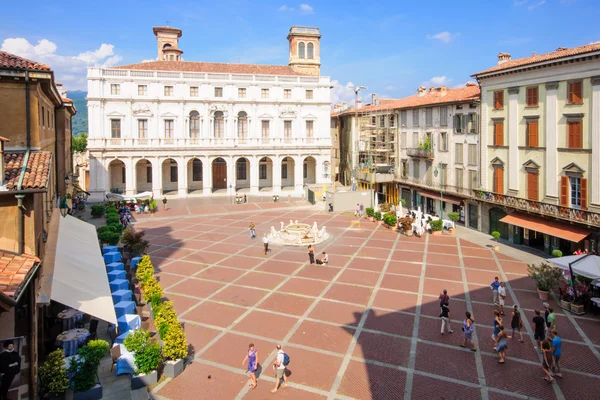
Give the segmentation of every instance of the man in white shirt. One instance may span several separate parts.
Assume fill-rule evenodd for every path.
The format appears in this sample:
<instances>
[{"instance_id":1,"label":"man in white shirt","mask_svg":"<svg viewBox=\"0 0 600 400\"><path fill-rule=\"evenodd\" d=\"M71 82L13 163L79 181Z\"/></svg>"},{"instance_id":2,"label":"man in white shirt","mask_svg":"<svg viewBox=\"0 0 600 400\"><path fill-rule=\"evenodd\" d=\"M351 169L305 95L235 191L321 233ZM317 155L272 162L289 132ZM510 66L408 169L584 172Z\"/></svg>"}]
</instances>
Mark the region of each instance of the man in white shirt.
<instances>
[{"instance_id":1,"label":"man in white shirt","mask_svg":"<svg viewBox=\"0 0 600 400\"><path fill-rule=\"evenodd\" d=\"M267 235L268 234L264 234L262 239L264 246L264 251L266 256L269 250L268 248L269 242Z\"/></svg>"},{"instance_id":2,"label":"man in white shirt","mask_svg":"<svg viewBox=\"0 0 600 400\"><path fill-rule=\"evenodd\" d=\"M282 348L280 344L276 345L277 355L272 367L276 370L276 383L275 388L270 393L275 393L279 389L279 385L282 378L284 382L280 387L287 387L287 377L285 373L286 368L284 364L285 354Z\"/></svg>"},{"instance_id":3,"label":"man in white shirt","mask_svg":"<svg viewBox=\"0 0 600 400\"><path fill-rule=\"evenodd\" d=\"M506 290L505 283L501 281L499 288L498 287L499 306L499 310L501 315L505 315L503 308L504 304L505 304L506 294Z\"/></svg>"},{"instance_id":4,"label":"man in white shirt","mask_svg":"<svg viewBox=\"0 0 600 400\"><path fill-rule=\"evenodd\" d=\"M316 262L318 264L328 264L328 254L324 251L323 250L321 258L317 259Z\"/></svg>"}]
</instances>

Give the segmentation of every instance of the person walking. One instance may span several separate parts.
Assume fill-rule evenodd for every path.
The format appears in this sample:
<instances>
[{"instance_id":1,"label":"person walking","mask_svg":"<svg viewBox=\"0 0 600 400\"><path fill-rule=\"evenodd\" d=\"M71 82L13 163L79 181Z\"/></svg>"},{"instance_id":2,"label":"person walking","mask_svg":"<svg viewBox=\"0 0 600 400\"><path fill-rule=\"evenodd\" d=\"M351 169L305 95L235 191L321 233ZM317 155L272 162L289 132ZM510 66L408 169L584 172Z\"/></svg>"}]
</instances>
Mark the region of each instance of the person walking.
<instances>
[{"instance_id":1,"label":"person walking","mask_svg":"<svg viewBox=\"0 0 600 400\"><path fill-rule=\"evenodd\" d=\"M520 340L518 340L522 343L524 342L523 337L523 335L521 331L522 327L523 327L521 314L519 310L517 305L514 305L513 310L511 317L512 336L507 337L513 340L515 336L515 332L518 332L520 336Z\"/></svg>"},{"instance_id":2,"label":"person walking","mask_svg":"<svg viewBox=\"0 0 600 400\"><path fill-rule=\"evenodd\" d=\"M4 351L0 355L0 374L2 374L0 386L0 399L4 400L8 398L8 392L15 376L21 373L21 357L15 349L13 341L9 340L3 343Z\"/></svg>"},{"instance_id":3,"label":"person walking","mask_svg":"<svg viewBox=\"0 0 600 400\"><path fill-rule=\"evenodd\" d=\"M496 276L494 281L490 284L490 288L492 289L493 299L493 303L497 306L499 302L498 297L498 289L500 286L499 278Z\"/></svg>"},{"instance_id":4,"label":"person walking","mask_svg":"<svg viewBox=\"0 0 600 400\"><path fill-rule=\"evenodd\" d=\"M314 264L315 262L314 248L309 243L308 248L308 253L310 264Z\"/></svg>"},{"instance_id":5,"label":"person walking","mask_svg":"<svg viewBox=\"0 0 600 400\"><path fill-rule=\"evenodd\" d=\"M251 379L251 385L250 385L253 390L257 385L256 372L258 368L258 352L255 348L253 343L250 343L247 352L246 356L242 363L243 366L247 360L248 362L248 367L247 371L251 372L250 373Z\"/></svg>"},{"instance_id":6,"label":"person walking","mask_svg":"<svg viewBox=\"0 0 600 400\"><path fill-rule=\"evenodd\" d=\"M447 324L447 327L448 333L453 333L453 331L450 324L450 311L448 305L448 303L443 303L441 307L441 321L442 319L441 328L441 335L445 335L445 328Z\"/></svg>"},{"instance_id":7,"label":"person walking","mask_svg":"<svg viewBox=\"0 0 600 400\"><path fill-rule=\"evenodd\" d=\"M542 364L543 370L546 376L543 379L547 381L548 383L552 383L554 380L552 377L551 371L553 367L552 362L553 364L553 359L551 350L551 346L549 341L543 341L541 349L542 351L543 359Z\"/></svg>"},{"instance_id":8,"label":"person walking","mask_svg":"<svg viewBox=\"0 0 600 400\"><path fill-rule=\"evenodd\" d=\"M472 336L474 328L475 319L474 319L469 311L465 311L465 320L463 321L463 325L462 329L464 333L464 337L463 344L459 345L465 349L468 341L470 343L472 352L478 351L475 347L474 340L473 342Z\"/></svg>"},{"instance_id":9,"label":"person walking","mask_svg":"<svg viewBox=\"0 0 600 400\"><path fill-rule=\"evenodd\" d=\"M164 196L162 201L163 205L163 210L165 210L166 212L167 208L167 200L166 196L165 197Z\"/></svg>"},{"instance_id":10,"label":"person walking","mask_svg":"<svg viewBox=\"0 0 600 400\"><path fill-rule=\"evenodd\" d=\"M262 239L264 246L264 250L266 256L269 250L269 241L267 235L268 234L264 234Z\"/></svg>"},{"instance_id":11,"label":"person walking","mask_svg":"<svg viewBox=\"0 0 600 400\"><path fill-rule=\"evenodd\" d=\"M250 238L252 239L256 238L255 229L255 225L251 220L249 227L250 234Z\"/></svg>"},{"instance_id":12,"label":"person walking","mask_svg":"<svg viewBox=\"0 0 600 400\"><path fill-rule=\"evenodd\" d=\"M243 197L243 202L246 203L247 203L247 196L245 193Z\"/></svg>"},{"instance_id":13,"label":"person walking","mask_svg":"<svg viewBox=\"0 0 600 400\"><path fill-rule=\"evenodd\" d=\"M444 288L439 297L440 303L440 309L444 304L448 305L449 303L449 297L447 294L447 290L445 289Z\"/></svg>"},{"instance_id":14,"label":"person walking","mask_svg":"<svg viewBox=\"0 0 600 400\"><path fill-rule=\"evenodd\" d=\"M503 325L499 325L498 330L499 328L499 331L496 337L495 342L496 345L495 348L496 351L500 357L499 364L504 364L505 360L505 356L507 347L506 337L506 333Z\"/></svg>"},{"instance_id":15,"label":"person walking","mask_svg":"<svg viewBox=\"0 0 600 400\"><path fill-rule=\"evenodd\" d=\"M544 308L544 312L545 330L545 335L548 336L549 336L549 328L550 324L548 321L548 317L550 313L549 308L549 304L546 302L543 303Z\"/></svg>"},{"instance_id":16,"label":"person walking","mask_svg":"<svg viewBox=\"0 0 600 400\"><path fill-rule=\"evenodd\" d=\"M361 203L359 209L359 215L361 218L363 214L364 216L364 209L365 211L364 205L365 204Z\"/></svg>"},{"instance_id":17,"label":"person walking","mask_svg":"<svg viewBox=\"0 0 600 400\"><path fill-rule=\"evenodd\" d=\"M287 387L287 377L285 373L286 365L284 364L285 362L286 355L282 349L281 345L277 343L276 347L277 351L277 355L275 360L273 364L273 368L276 372L276 381L275 388L270 393L276 393L280 386L281 379L283 378L283 384L281 384L282 389L283 388Z\"/></svg>"},{"instance_id":18,"label":"person walking","mask_svg":"<svg viewBox=\"0 0 600 400\"><path fill-rule=\"evenodd\" d=\"M359 217L360 215L360 204L357 203L355 210L355 213L354 213L356 217Z\"/></svg>"},{"instance_id":19,"label":"person walking","mask_svg":"<svg viewBox=\"0 0 600 400\"><path fill-rule=\"evenodd\" d=\"M499 310L501 315L505 315L503 306L504 307L506 296L506 289L505 284L504 282L500 282L500 286L498 288L498 294Z\"/></svg>"},{"instance_id":20,"label":"person walking","mask_svg":"<svg viewBox=\"0 0 600 400\"><path fill-rule=\"evenodd\" d=\"M495 315L493 323L493 328L494 328L492 336L492 338L495 342L497 339L497 337L500 331L500 328L499 328L502 324L502 319L498 310L493 310L494 315Z\"/></svg>"},{"instance_id":21,"label":"person walking","mask_svg":"<svg viewBox=\"0 0 600 400\"><path fill-rule=\"evenodd\" d=\"M541 346L543 341L545 340L545 324L544 317L541 316L541 311L536 309L534 312L534 316L532 320L534 327L534 338L536 341L538 349L542 350Z\"/></svg>"},{"instance_id":22,"label":"person walking","mask_svg":"<svg viewBox=\"0 0 600 400\"><path fill-rule=\"evenodd\" d=\"M552 332L557 329L556 328L556 316L552 307L547 307L548 314L546 318L547 333L547 337L551 338L553 337Z\"/></svg>"},{"instance_id":23,"label":"person walking","mask_svg":"<svg viewBox=\"0 0 600 400\"><path fill-rule=\"evenodd\" d=\"M560 360L562 353L561 346L562 348L562 340L559 336L557 331L553 329L552 333L553 337L552 342L552 354L554 359L553 362L553 366L552 371L556 377L562 378L562 375L560 367Z\"/></svg>"}]
</instances>

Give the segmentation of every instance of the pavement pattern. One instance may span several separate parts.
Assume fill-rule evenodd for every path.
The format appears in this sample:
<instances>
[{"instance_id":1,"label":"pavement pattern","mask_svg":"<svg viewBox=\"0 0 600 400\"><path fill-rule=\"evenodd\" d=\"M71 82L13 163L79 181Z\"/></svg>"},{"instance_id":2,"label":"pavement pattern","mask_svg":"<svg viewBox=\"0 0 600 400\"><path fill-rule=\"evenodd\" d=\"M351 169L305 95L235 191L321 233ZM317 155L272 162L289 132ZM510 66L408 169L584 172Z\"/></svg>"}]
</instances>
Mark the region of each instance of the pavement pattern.
<instances>
[{"instance_id":1,"label":"pavement pattern","mask_svg":"<svg viewBox=\"0 0 600 400\"><path fill-rule=\"evenodd\" d=\"M534 284L526 275L526 263L452 235L408 237L389 230L379 224L363 220L360 228L349 228L354 217L325 213L292 204L255 205L203 207L201 215L190 215L189 209L138 219L137 227L145 230L152 246L149 250L157 276L185 325L192 360L181 376L161 382L151 394L158 399L275 399L498 399L521 398L558 399L597 399L600 392L600 319L589 314L579 317L563 312L555 301L550 301L557 315L557 328L563 340L562 368L564 377L551 385L542 380L541 356L534 348L532 324L533 310L542 307ZM326 250L331 260L328 266L309 265L306 248L275 247L265 256L260 238L272 227L291 220L325 225L332 238L316 247L316 255ZM516 303L524 309L525 343L510 340L505 365L498 365L492 342L493 307L489 285L497 275L507 283L507 311ZM289 386L271 394L275 381L272 366L279 342L290 357ZM257 389L248 388L248 373L242 363L249 343L255 343L261 368ZM474 336L478 353L457 346L462 342L461 322L469 309L477 321ZM448 289L453 333L440 336L439 295L442 289ZM248 226L252 220L256 225L258 239L249 239ZM504 324L510 326L509 311Z\"/></svg>"}]
</instances>

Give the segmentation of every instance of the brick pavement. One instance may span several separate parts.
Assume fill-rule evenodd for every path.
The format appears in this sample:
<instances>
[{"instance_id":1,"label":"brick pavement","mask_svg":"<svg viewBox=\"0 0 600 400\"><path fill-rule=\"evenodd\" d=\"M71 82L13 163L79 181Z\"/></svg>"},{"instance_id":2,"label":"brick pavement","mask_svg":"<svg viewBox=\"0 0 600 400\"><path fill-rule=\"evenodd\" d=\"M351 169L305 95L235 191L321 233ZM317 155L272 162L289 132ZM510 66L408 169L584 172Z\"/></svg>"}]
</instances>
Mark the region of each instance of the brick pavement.
<instances>
[{"instance_id":1,"label":"brick pavement","mask_svg":"<svg viewBox=\"0 0 600 400\"><path fill-rule=\"evenodd\" d=\"M364 220L361 229L349 229L351 218L288 205L284 208L214 214L177 217L140 219L138 227L145 229L152 244L151 254L167 298L172 299L187 332L193 360L181 376L157 386L154 397L173 399L205 398L370 399L427 398L496 399L505 398L595 398L600 390L600 319L566 315L556 306L558 328L564 341L562 363L565 378L552 385L543 382L539 354L533 349L531 322L533 309L543 305L526 273L526 263L452 235L416 237L406 237ZM507 310L515 301L523 307L526 321L525 343L509 341L506 365L498 365L490 337L493 316L489 284L496 275L508 281ZM329 252L331 263L327 266L309 266L306 249L272 246L272 251L265 257L259 237L272 226L295 219L311 224L315 221L326 226L332 237L315 250ZM268 392L274 385L271 367L275 343L281 343L290 357L290 385L273 396ZM256 343L262 369L257 390L247 388L248 375L241 364L248 342ZM460 328L465 310L471 310L477 320L475 339L481 351L473 353L458 346L462 341ZM438 295L444 287L449 291L454 334L440 335ZM247 227L251 220L256 224L259 239L250 240Z\"/></svg>"}]
</instances>

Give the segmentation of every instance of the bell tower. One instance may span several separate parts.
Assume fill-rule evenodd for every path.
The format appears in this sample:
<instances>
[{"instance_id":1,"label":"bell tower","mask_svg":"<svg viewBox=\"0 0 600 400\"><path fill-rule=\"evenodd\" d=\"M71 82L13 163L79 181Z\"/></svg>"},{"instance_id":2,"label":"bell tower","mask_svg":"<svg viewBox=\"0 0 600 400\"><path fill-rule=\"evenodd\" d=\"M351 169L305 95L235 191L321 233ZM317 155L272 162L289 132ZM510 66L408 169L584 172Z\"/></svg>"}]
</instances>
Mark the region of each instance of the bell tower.
<instances>
[{"instance_id":1,"label":"bell tower","mask_svg":"<svg viewBox=\"0 0 600 400\"><path fill-rule=\"evenodd\" d=\"M318 27L312 27L292 26L287 37L289 44L289 66L296 72L309 75L320 76L320 41L321 35Z\"/></svg>"},{"instance_id":2,"label":"bell tower","mask_svg":"<svg viewBox=\"0 0 600 400\"><path fill-rule=\"evenodd\" d=\"M178 44L179 39L182 35L182 30L180 29L167 26L157 26L152 29L157 38L158 52L158 61L181 61L181 55L183 51L179 49Z\"/></svg>"}]
</instances>

